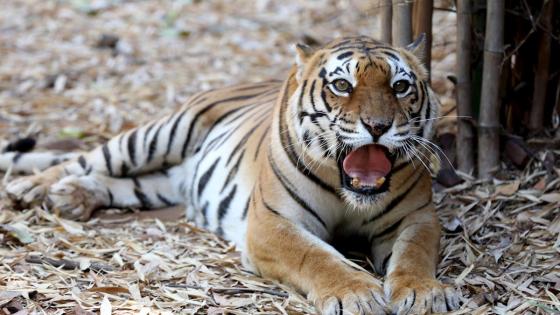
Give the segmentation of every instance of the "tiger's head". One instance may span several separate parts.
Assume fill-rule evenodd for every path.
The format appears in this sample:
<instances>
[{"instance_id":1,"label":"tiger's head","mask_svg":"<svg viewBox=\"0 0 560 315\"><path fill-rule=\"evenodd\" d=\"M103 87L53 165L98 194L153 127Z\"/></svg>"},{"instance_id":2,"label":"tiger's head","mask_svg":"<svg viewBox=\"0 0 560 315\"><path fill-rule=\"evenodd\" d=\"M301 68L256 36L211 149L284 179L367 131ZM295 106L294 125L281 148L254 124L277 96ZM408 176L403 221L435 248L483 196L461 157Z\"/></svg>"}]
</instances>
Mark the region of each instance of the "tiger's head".
<instances>
[{"instance_id":1,"label":"tiger's head","mask_svg":"<svg viewBox=\"0 0 560 315\"><path fill-rule=\"evenodd\" d=\"M297 87L290 98L289 112L296 135L303 148L305 155L311 158L312 162L336 168L339 173L343 197L358 208L366 207L376 201L379 196L388 191L390 179L395 165L416 159L419 164L428 160L423 149L429 145L427 141L433 133L433 121L439 111L439 103L430 93L427 70L419 60L424 48L424 35L405 48L394 48L364 36L338 39L316 50L303 45L297 45L297 66L296 75Z\"/></svg>"}]
</instances>

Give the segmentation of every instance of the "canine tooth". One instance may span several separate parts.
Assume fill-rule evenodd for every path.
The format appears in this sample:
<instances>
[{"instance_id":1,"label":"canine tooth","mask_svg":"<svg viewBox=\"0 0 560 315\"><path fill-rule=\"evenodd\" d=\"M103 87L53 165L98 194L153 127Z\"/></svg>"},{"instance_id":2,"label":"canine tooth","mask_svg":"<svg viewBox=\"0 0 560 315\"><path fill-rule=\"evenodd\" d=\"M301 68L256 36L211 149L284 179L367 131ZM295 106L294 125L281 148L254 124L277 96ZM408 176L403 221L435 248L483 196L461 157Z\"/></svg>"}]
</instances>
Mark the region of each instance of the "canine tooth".
<instances>
[{"instance_id":1,"label":"canine tooth","mask_svg":"<svg viewBox=\"0 0 560 315\"><path fill-rule=\"evenodd\" d=\"M376 182L376 187L380 187L381 186L385 183L386 179L385 177L381 177L377 179Z\"/></svg>"},{"instance_id":2,"label":"canine tooth","mask_svg":"<svg viewBox=\"0 0 560 315\"><path fill-rule=\"evenodd\" d=\"M351 179L351 185L355 188L360 188L360 179L356 177Z\"/></svg>"}]
</instances>

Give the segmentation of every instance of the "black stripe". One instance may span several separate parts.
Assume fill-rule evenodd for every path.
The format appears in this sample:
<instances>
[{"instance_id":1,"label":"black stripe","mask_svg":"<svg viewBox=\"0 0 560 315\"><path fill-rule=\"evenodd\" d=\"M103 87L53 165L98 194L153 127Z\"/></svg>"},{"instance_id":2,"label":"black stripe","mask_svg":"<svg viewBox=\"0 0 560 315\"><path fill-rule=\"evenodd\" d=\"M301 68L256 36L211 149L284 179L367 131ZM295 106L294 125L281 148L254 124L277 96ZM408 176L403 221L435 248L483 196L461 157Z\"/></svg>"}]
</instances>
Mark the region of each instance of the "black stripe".
<instances>
[{"instance_id":1,"label":"black stripe","mask_svg":"<svg viewBox=\"0 0 560 315\"><path fill-rule=\"evenodd\" d=\"M396 231L402 222L404 218L401 218L383 230L377 231L371 235L370 234L369 241L371 244L373 240L373 239L377 238L382 237L395 231Z\"/></svg>"},{"instance_id":2,"label":"black stripe","mask_svg":"<svg viewBox=\"0 0 560 315\"><path fill-rule=\"evenodd\" d=\"M254 160L255 162L257 158L259 153L260 153L260 149L265 138L269 133L270 129L270 126L267 126L267 127L261 136L261 138L260 138L256 148L255 151L254 158Z\"/></svg>"},{"instance_id":3,"label":"black stripe","mask_svg":"<svg viewBox=\"0 0 560 315\"><path fill-rule=\"evenodd\" d=\"M154 155L157 145L159 134L165 123L162 123L158 128L155 133L150 142L148 152L147 163L148 163L153 160Z\"/></svg>"},{"instance_id":4,"label":"black stripe","mask_svg":"<svg viewBox=\"0 0 560 315\"><path fill-rule=\"evenodd\" d=\"M201 177L198 183L197 195L200 199L200 197L202 193L209 181L217 165L220 160L220 158L219 157Z\"/></svg>"},{"instance_id":5,"label":"black stripe","mask_svg":"<svg viewBox=\"0 0 560 315\"><path fill-rule=\"evenodd\" d=\"M312 105L313 110L317 112L318 111L319 111L316 107L314 96L313 93L314 95L316 80L313 80L313 81L310 88L309 93L310 101Z\"/></svg>"},{"instance_id":6,"label":"black stripe","mask_svg":"<svg viewBox=\"0 0 560 315\"><path fill-rule=\"evenodd\" d=\"M102 151L105 161L107 170L109 175L112 176L113 176L113 172L111 162L111 154L108 147L107 143L104 143L102 147Z\"/></svg>"},{"instance_id":7,"label":"black stripe","mask_svg":"<svg viewBox=\"0 0 560 315\"><path fill-rule=\"evenodd\" d=\"M323 83L323 87L321 90L321 98L323 101L325 107L328 113L332 111L332 107L328 104L328 102L326 98L326 89L324 87L326 84L327 83ZM326 81L325 79L324 81Z\"/></svg>"},{"instance_id":8,"label":"black stripe","mask_svg":"<svg viewBox=\"0 0 560 315\"><path fill-rule=\"evenodd\" d=\"M391 201L385 208L382 212L373 217L369 219L366 223L370 223L374 221L383 215L384 215L390 212L404 200L408 195L416 186L416 185L423 177L423 173L421 170L414 180L412 184L402 193L398 195L394 198Z\"/></svg>"},{"instance_id":9,"label":"black stripe","mask_svg":"<svg viewBox=\"0 0 560 315\"><path fill-rule=\"evenodd\" d=\"M249 208L251 198L250 196L247 200L246 204L243 210L242 216L242 220L245 220L247 216Z\"/></svg>"},{"instance_id":10,"label":"black stripe","mask_svg":"<svg viewBox=\"0 0 560 315\"><path fill-rule=\"evenodd\" d=\"M344 314L344 310L343 305L341 299L337 298L338 304L338 314L342 315Z\"/></svg>"},{"instance_id":11,"label":"black stripe","mask_svg":"<svg viewBox=\"0 0 560 315\"><path fill-rule=\"evenodd\" d=\"M393 174L397 173L405 168L405 167L410 165L410 162L405 160L406 161L403 161L399 164L394 167L393 168L391 171Z\"/></svg>"},{"instance_id":12,"label":"black stripe","mask_svg":"<svg viewBox=\"0 0 560 315\"><path fill-rule=\"evenodd\" d=\"M231 190L229 194L221 201L218 207L218 219L219 229L221 229L222 223L222 219L224 218L228 211L232 200L235 196L237 185L234 185Z\"/></svg>"},{"instance_id":13,"label":"black stripe","mask_svg":"<svg viewBox=\"0 0 560 315\"><path fill-rule=\"evenodd\" d=\"M387 51L383 50L385 51L380 52L386 55L391 59L395 61L400 61L400 58L395 54L391 52Z\"/></svg>"},{"instance_id":14,"label":"black stripe","mask_svg":"<svg viewBox=\"0 0 560 315\"><path fill-rule=\"evenodd\" d=\"M304 80L301 89L300 94L298 100L298 109L304 108L303 107L303 103L302 105L303 98L305 91L306 86L307 84L307 80Z\"/></svg>"},{"instance_id":15,"label":"black stripe","mask_svg":"<svg viewBox=\"0 0 560 315\"><path fill-rule=\"evenodd\" d=\"M235 112L240 111L236 116L232 117L232 119L228 121L224 121L224 126L228 126L243 118L243 119L247 118L246 114L251 111L257 108L261 105L266 104L266 102L262 103L250 103L234 109L227 113L223 114L223 116L218 119L214 125L218 122L222 120L224 118ZM272 101L273 100L268 100L268 102ZM241 111L239 110L244 109Z\"/></svg>"},{"instance_id":16,"label":"black stripe","mask_svg":"<svg viewBox=\"0 0 560 315\"><path fill-rule=\"evenodd\" d=\"M144 132L143 137L143 147L144 151L147 150L147 140L149 136L150 131L152 130L155 125L155 122L151 122L148 127L146 131Z\"/></svg>"},{"instance_id":17,"label":"black stripe","mask_svg":"<svg viewBox=\"0 0 560 315\"><path fill-rule=\"evenodd\" d=\"M329 146L327 141L323 135L322 133L318 138L320 148L323 150L323 157L328 157L328 152Z\"/></svg>"},{"instance_id":18,"label":"black stripe","mask_svg":"<svg viewBox=\"0 0 560 315\"><path fill-rule=\"evenodd\" d=\"M207 211L208 211L209 202L206 202L203 206L200 212L203 218L203 227L207 227L208 225Z\"/></svg>"},{"instance_id":19,"label":"black stripe","mask_svg":"<svg viewBox=\"0 0 560 315\"><path fill-rule=\"evenodd\" d=\"M136 151L135 153L136 147L136 140L137 130L135 130L129 135L128 139L127 146L130 159L132 165L135 166L136 166Z\"/></svg>"},{"instance_id":20,"label":"black stripe","mask_svg":"<svg viewBox=\"0 0 560 315\"><path fill-rule=\"evenodd\" d=\"M381 270L378 272L382 275L386 274L387 268L388 263L389 263L392 256L392 252L388 254L384 259L381 266Z\"/></svg>"},{"instance_id":21,"label":"black stripe","mask_svg":"<svg viewBox=\"0 0 560 315\"><path fill-rule=\"evenodd\" d=\"M257 104L259 103L255 104L249 104L238 107L231 110L223 114L216 120L213 123L207 130L205 135L202 139L197 142L202 144L203 146L207 138L211 133L216 126L225 119L236 112L244 108L248 107L248 110L250 110L257 107L252 107L260 104ZM230 124L232 122L237 120L237 118L241 117L245 117L241 114L240 115L236 117L231 121L226 124ZM215 139L211 140L214 141Z\"/></svg>"},{"instance_id":22,"label":"black stripe","mask_svg":"<svg viewBox=\"0 0 560 315\"><path fill-rule=\"evenodd\" d=\"M428 108L427 110L425 119L430 119L431 115L431 103L429 99L427 88L425 84L422 84L422 88L423 92L422 97L422 102L424 102L424 100L427 96L428 97L427 102Z\"/></svg>"},{"instance_id":23,"label":"black stripe","mask_svg":"<svg viewBox=\"0 0 560 315\"><path fill-rule=\"evenodd\" d=\"M275 214L279 216L281 216L279 212L270 206L265 200L261 198L264 206L265 206L266 209Z\"/></svg>"},{"instance_id":24,"label":"black stripe","mask_svg":"<svg viewBox=\"0 0 560 315\"><path fill-rule=\"evenodd\" d=\"M305 210L310 214L327 230L328 230L327 226L323 219L318 215L316 211L311 208L308 204L295 193L295 188L291 182L282 174L275 164L274 160L269 153L268 159L273 172L279 180L282 185L288 193L292 199L293 199Z\"/></svg>"},{"instance_id":25,"label":"black stripe","mask_svg":"<svg viewBox=\"0 0 560 315\"><path fill-rule=\"evenodd\" d=\"M286 108L280 108L280 119L279 127L278 131L280 135L281 144L284 150L288 156L293 166L297 168L299 172L305 175L309 179L317 185L328 192L338 196L335 189L321 180L313 173L302 163L298 163L298 160L294 151L293 144L287 132L288 128L287 130L285 115L286 110L283 110ZM289 85L287 83L282 94L281 105L281 106L285 107L287 103Z\"/></svg>"},{"instance_id":26,"label":"black stripe","mask_svg":"<svg viewBox=\"0 0 560 315\"><path fill-rule=\"evenodd\" d=\"M78 162L81 167L85 170L87 168L87 164L85 159L83 155L80 155L78 159Z\"/></svg>"},{"instance_id":27,"label":"black stripe","mask_svg":"<svg viewBox=\"0 0 560 315\"><path fill-rule=\"evenodd\" d=\"M167 147L166 152L166 157L171 151L172 144L173 142L175 137L176 131L183 117L186 113L188 111L184 110L177 118L174 122L171 129L170 133Z\"/></svg>"},{"instance_id":28,"label":"black stripe","mask_svg":"<svg viewBox=\"0 0 560 315\"><path fill-rule=\"evenodd\" d=\"M124 177L125 176L128 174L129 168L125 162L123 161L122 165L121 163L121 168L120 175Z\"/></svg>"},{"instance_id":29,"label":"black stripe","mask_svg":"<svg viewBox=\"0 0 560 315\"><path fill-rule=\"evenodd\" d=\"M205 147L204 155L206 155L211 150L215 147L219 140L221 140L225 135L225 134L229 132L227 131L222 132L222 133L215 137L210 141L206 144L206 149ZM199 152L202 147L203 146L199 147L195 153Z\"/></svg>"},{"instance_id":30,"label":"black stripe","mask_svg":"<svg viewBox=\"0 0 560 315\"><path fill-rule=\"evenodd\" d=\"M263 118L254 125L243 137L237 144L232 151L225 165L229 165L231 161L234 156L246 143L251 135L253 135L254 131L264 122L267 117L266 116Z\"/></svg>"},{"instance_id":31,"label":"black stripe","mask_svg":"<svg viewBox=\"0 0 560 315\"><path fill-rule=\"evenodd\" d=\"M134 190L134 194L140 203L141 204L141 208L145 209L149 209L152 208L151 203L149 199L146 194L142 191L141 192L141 188L137 187L135 187Z\"/></svg>"},{"instance_id":32,"label":"black stripe","mask_svg":"<svg viewBox=\"0 0 560 315\"><path fill-rule=\"evenodd\" d=\"M22 157L23 153L19 152L15 154L12 159L12 162L15 163Z\"/></svg>"},{"instance_id":33,"label":"black stripe","mask_svg":"<svg viewBox=\"0 0 560 315\"><path fill-rule=\"evenodd\" d=\"M106 206L112 206L114 202L114 197L111 191L107 188L107 192L109 199L109 204Z\"/></svg>"},{"instance_id":34,"label":"black stripe","mask_svg":"<svg viewBox=\"0 0 560 315\"><path fill-rule=\"evenodd\" d=\"M348 51L350 52L346 52L341 54L337 56L337 59L340 60L347 58L353 55L355 53L352 51Z\"/></svg>"},{"instance_id":35,"label":"black stripe","mask_svg":"<svg viewBox=\"0 0 560 315\"><path fill-rule=\"evenodd\" d=\"M173 206L174 204L174 203L170 201L159 193L156 194L156 195L159 200L164 204L169 207L169 206Z\"/></svg>"},{"instance_id":36,"label":"black stripe","mask_svg":"<svg viewBox=\"0 0 560 315\"><path fill-rule=\"evenodd\" d=\"M237 173L238 172L241 161L246 151L244 149L243 151L239 156L236 162L233 166L229 171L226 179L224 182L222 189L220 191L221 194L229 184L233 178Z\"/></svg>"},{"instance_id":37,"label":"black stripe","mask_svg":"<svg viewBox=\"0 0 560 315\"><path fill-rule=\"evenodd\" d=\"M61 161L57 158L55 158L51 161L50 166L54 166L55 165L60 164Z\"/></svg>"},{"instance_id":38,"label":"black stripe","mask_svg":"<svg viewBox=\"0 0 560 315\"><path fill-rule=\"evenodd\" d=\"M217 101L211 103L196 113L191 122L187 133L187 137L184 143L183 142L181 157L183 159L185 158L189 144L193 135L193 131L200 117L213 108L218 105L224 103L242 100L248 99L259 95L261 93L256 93L258 94L253 94L237 96Z\"/></svg>"}]
</instances>

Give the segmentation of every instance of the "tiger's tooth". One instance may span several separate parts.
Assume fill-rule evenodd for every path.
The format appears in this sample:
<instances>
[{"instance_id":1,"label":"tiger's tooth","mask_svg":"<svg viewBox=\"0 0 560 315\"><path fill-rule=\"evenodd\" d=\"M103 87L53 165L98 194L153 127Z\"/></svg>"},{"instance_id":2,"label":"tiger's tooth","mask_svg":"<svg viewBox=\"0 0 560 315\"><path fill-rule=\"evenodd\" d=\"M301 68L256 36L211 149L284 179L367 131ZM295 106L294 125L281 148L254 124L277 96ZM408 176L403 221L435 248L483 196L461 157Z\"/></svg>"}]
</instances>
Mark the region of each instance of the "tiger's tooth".
<instances>
[{"instance_id":1,"label":"tiger's tooth","mask_svg":"<svg viewBox=\"0 0 560 315\"><path fill-rule=\"evenodd\" d=\"M360 188L360 179L356 177L351 179L351 185L355 188Z\"/></svg>"},{"instance_id":2,"label":"tiger's tooth","mask_svg":"<svg viewBox=\"0 0 560 315\"><path fill-rule=\"evenodd\" d=\"M385 183L386 179L385 177L381 177L377 179L376 182L376 187L380 187L381 186Z\"/></svg>"}]
</instances>

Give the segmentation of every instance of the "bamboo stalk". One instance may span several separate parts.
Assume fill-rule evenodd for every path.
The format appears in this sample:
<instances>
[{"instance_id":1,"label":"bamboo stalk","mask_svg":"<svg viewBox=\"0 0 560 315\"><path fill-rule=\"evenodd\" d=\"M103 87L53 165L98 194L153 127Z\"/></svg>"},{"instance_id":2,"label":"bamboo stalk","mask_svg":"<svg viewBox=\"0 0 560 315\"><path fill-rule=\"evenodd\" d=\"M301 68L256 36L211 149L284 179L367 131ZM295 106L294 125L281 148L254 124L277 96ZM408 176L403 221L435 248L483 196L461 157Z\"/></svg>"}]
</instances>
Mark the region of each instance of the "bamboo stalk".
<instances>
[{"instance_id":1,"label":"bamboo stalk","mask_svg":"<svg viewBox=\"0 0 560 315\"><path fill-rule=\"evenodd\" d=\"M469 174L474 171L475 164L474 157L474 153L475 137L473 129L472 120L473 115L471 97L471 48L472 40L471 36L472 24L472 5L471 0L457 0L457 74L456 97L458 121L457 143L456 149L458 169L463 172Z\"/></svg>"},{"instance_id":2,"label":"bamboo stalk","mask_svg":"<svg viewBox=\"0 0 560 315\"><path fill-rule=\"evenodd\" d=\"M547 31L540 31L540 35L538 51L537 67L534 80L534 85L532 103L529 122L529 130L533 133L537 133L543 129L545 101L546 99L549 75L551 48L551 38L548 32L551 28L552 18L554 7L554 1L547 1L543 7L542 20L542 27Z\"/></svg>"},{"instance_id":3,"label":"bamboo stalk","mask_svg":"<svg viewBox=\"0 0 560 315\"><path fill-rule=\"evenodd\" d=\"M381 36L380 40L385 43L390 44L392 43L392 0L379 0L380 10L380 20Z\"/></svg>"},{"instance_id":4,"label":"bamboo stalk","mask_svg":"<svg viewBox=\"0 0 560 315\"><path fill-rule=\"evenodd\" d=\"M560 79L558 79L557 82L555 101L554 107L555 115L553 113L553 117L552 121L555 128L559 122L554 120L556 119L560 119ZM557 128L557 129L555 134L556 138L560 138L560 128Z\"/></svg>"},{"instance_id":5,"label":"bamboo stalk","mask_svg":"<svg viewBox=\"0 0 560 315\"><path fill-rule=\"evenodd\" d=\"M433 6L433 0L416 0L413 5L413 30L414 38L418 38L423 32L426 36L426 42L424 48L423 57L423 61L429 73L430 73L431 69L431 59L432 37L432 28Z\"/></svg>"},{"instance_id":6,"label":"bamboo stalk","mask_svg":"<svg viewBox=\"0 0 560 315\"><path fill-rule=\"evenodd\" d=\"M486 22L483 69L479 124L478 141L478 176L484 179L490 179L499 169L499 154L500 150L499 135L499 130L500 126L499 119L500 101L499 97L500 69L502 60L504 41L504 0L492 0L487 2Z\"/></svg>"},{"instance_id":7,"label":"bamboo stalk","mask_svg":"<svg viewBox=\"0 0 560 315\"><path fill-rule=\"evenodd\" d=\"M404 47L412 42L412 6L410 0L397 0L393 6L393 18L392 31L393 45L401 47Z\"/></svg>"}]
</instances>

